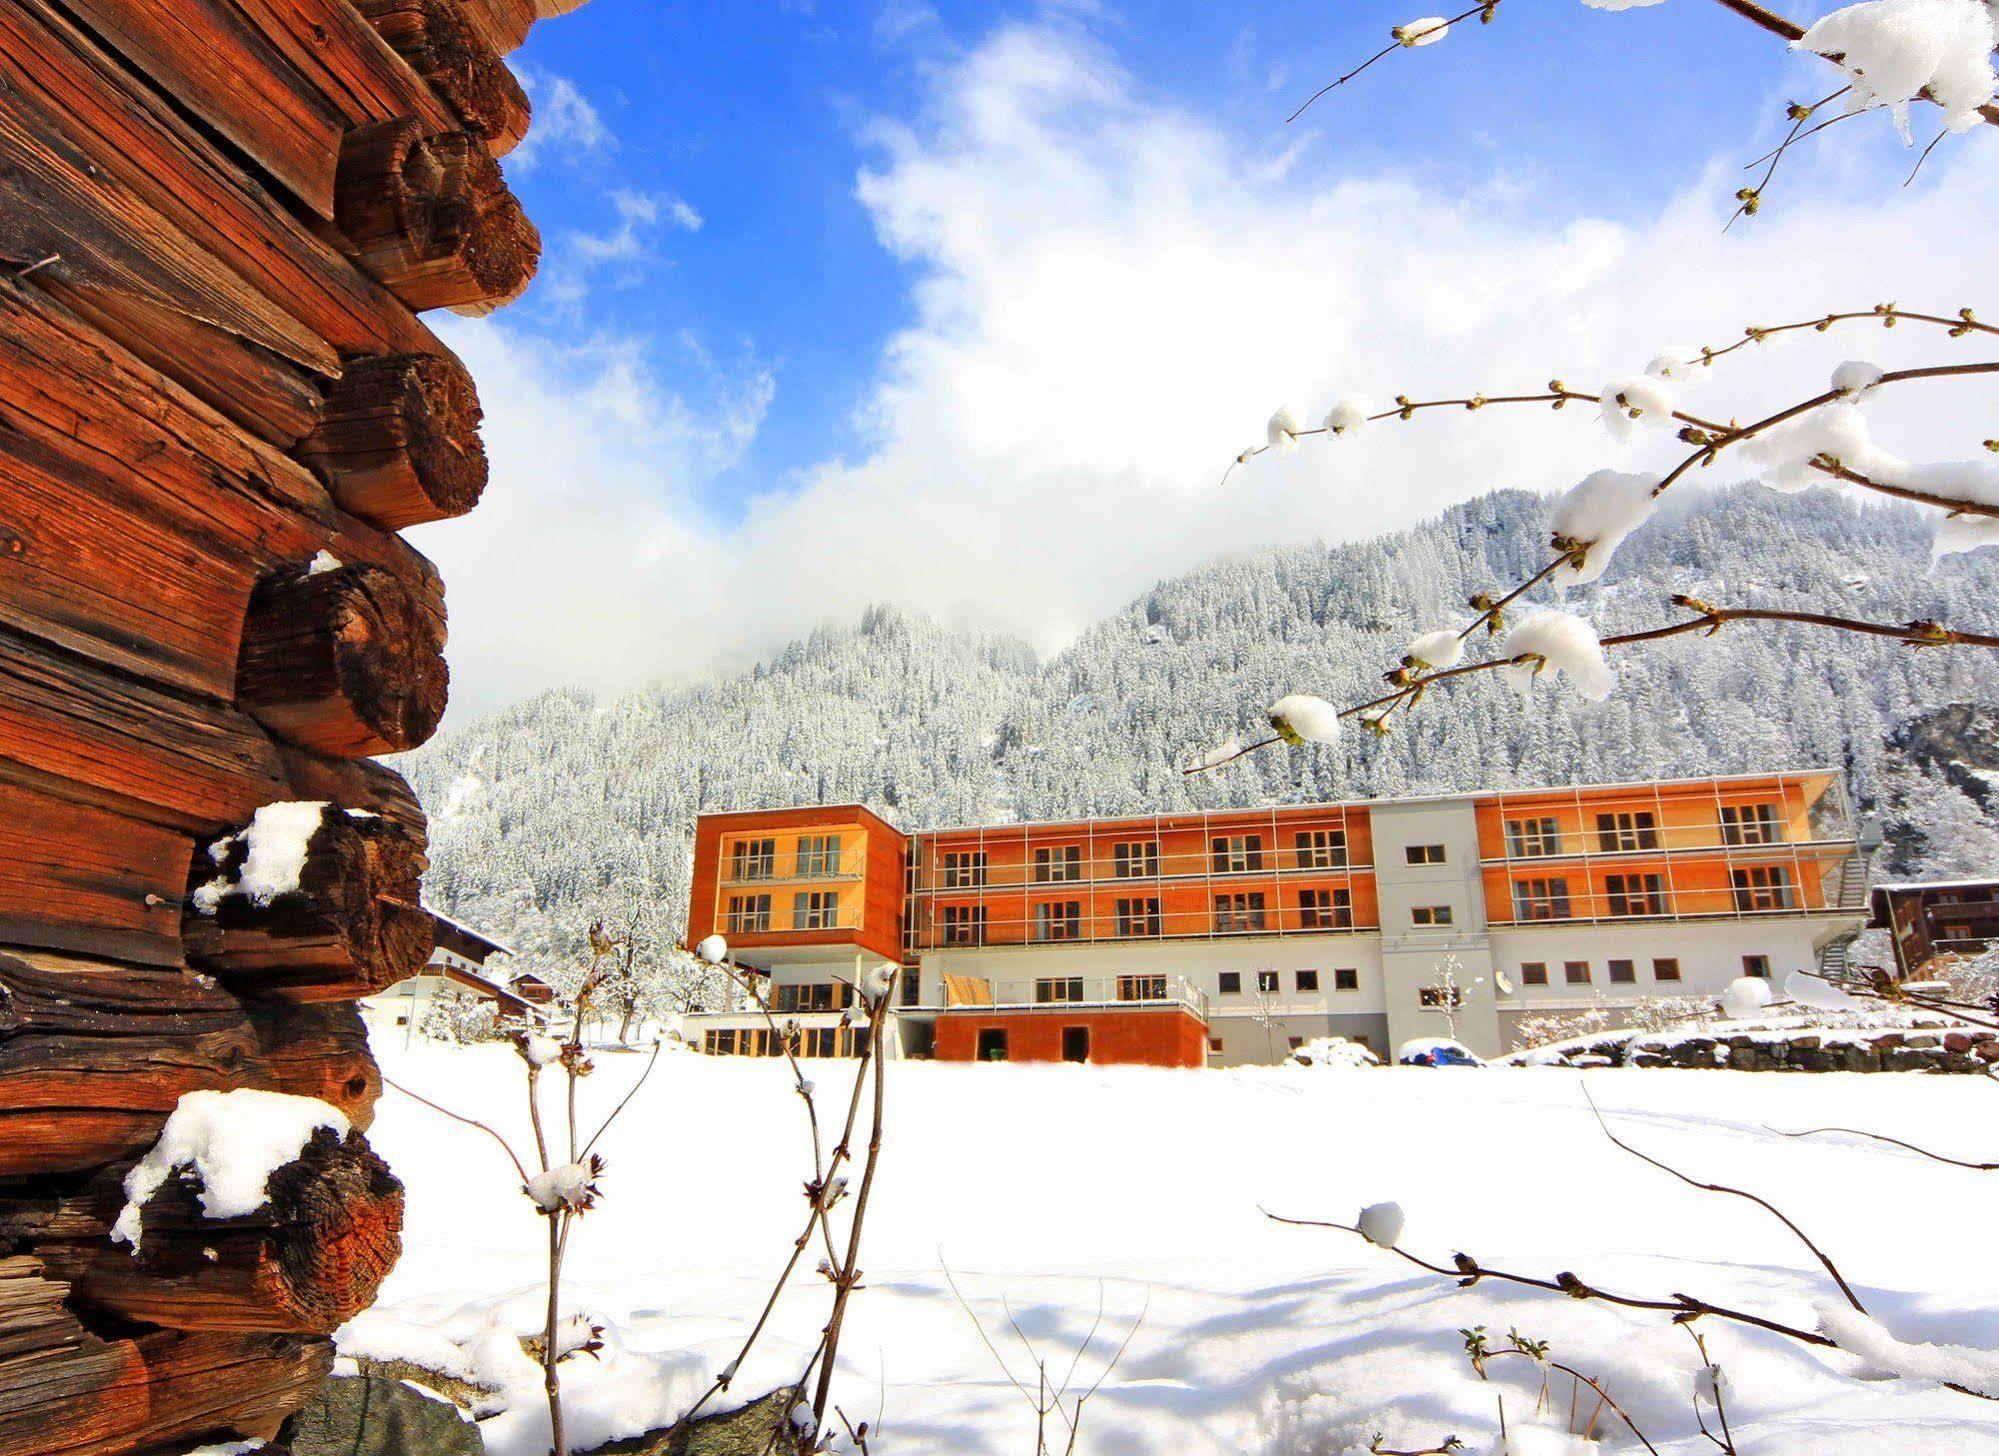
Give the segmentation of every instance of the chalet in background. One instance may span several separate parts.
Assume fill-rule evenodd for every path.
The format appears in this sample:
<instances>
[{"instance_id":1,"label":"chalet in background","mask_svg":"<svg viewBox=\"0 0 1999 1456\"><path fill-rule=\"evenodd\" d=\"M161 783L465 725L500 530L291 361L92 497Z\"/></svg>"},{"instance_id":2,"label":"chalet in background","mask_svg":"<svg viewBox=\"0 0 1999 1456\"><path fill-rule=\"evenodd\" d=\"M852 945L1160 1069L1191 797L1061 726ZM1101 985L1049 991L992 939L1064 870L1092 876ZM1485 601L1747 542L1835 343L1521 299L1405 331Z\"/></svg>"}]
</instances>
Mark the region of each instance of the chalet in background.
<instances>
[{"instance_id":1,"label":"chalet in background","mask_svg":"<svg viewBox=\"0 0 1999 1456\"><path fill-rule=\"evenodd\" d=\"M1522 1016L1603 1006L1616 1017L1642 998L1715 994L1737 977L1844 968L1847 947L1866 922L1868 860L1838 771L1809 771L903 832L872 811L853 805L706 815L697 824L689 940L721 932L739 963L769 975L773 1006L796 1025L805 1056L851 1054L843 1012L858 971L885 960L900 966L898 1052L947 1060L1062 1060L1192 1066L1279 1062L1306 1039L1339 1034L1386 1053L1411 1037L1452 1034L1483 1054L1507 1049ZM716 1054L773 1055L768 1025L756 1014L716 1013L689 1018L689 1038Z\"/></svg>"},{"instance_id":2,"label":"chalet in background","mask_svg":"<svg viewBox=\"0 0 1999 1456\"><path fill-rule=\"evenodd\" d=\"M1940 954L1978 955L1999 940L1999 879L1963 879L1959 880L1882 884L1873 888L1871 928L1889 930L1895 951L1897 974L1903 977L1919 974L1930 960Z\"/></svg>"}]
</instances>

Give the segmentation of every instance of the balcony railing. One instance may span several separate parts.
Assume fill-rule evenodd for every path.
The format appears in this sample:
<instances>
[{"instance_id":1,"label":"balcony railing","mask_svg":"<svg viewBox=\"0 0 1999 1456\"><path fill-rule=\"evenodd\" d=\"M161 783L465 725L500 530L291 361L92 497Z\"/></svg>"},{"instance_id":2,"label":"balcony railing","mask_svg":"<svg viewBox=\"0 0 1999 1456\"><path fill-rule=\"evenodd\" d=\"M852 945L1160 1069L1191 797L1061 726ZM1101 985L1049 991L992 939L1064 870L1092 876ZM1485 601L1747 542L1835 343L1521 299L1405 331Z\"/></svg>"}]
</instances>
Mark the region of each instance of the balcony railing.
<instances>
[{"instance_id":1,"label":"balcony railing","mask_svg":"<svg viewBox=\"0 0 1999 1456\"><path fill-rule=\"evenodd\" d=\"M1255 854L1216 855L1208 852L1163 855L1121 873L1113 857L1100 848L1094 860L1086 856L1069 875L1070 866L1038 867L1032 863L989 864L985 867L947 867L935 862L914 866L910 876L910 890L918 895L945 895L996 889L1052 889L1096 887L1108 889L1256 877L1287 879L1321 877L1336 879L1374 873L1372 861L1350 860L1343 854L1302 852L1287 844Z\"/></svg>"},{"instance_id":2,"label":"balcony railing","mask_svg":"<svg viewBox=\"0 0 1999 1456\"><path fill-rule=\"evenodd\" d=\"M1718 826L1668 826L1648 830L1605 832L1592 828L1565 832L1555 839L1525 842L1508 838L1482 857L1484 865L1530 865L1569 860L1623 858L1698 853L1747 860L1766 854L1844 854L1852 852L1855 842L1848 836L1789 839L1780 824L1769 838L1749 832L1726 831Z\"/></svg>"},{"instance_id":3,"label":"balcony railing","mask_svg":"<svg viewBox=\"0 0 1999 1456\"><path fill-rule=\"evenodd\" d=\"M952 993L948 1004L953 1007L1036 1008L1059 1010L1071 1007L1132 1006L1178 1006L1188 1008L1205 1021L1210 1000L1201 989L1182 977L1153 972L1112 976L1061 976L993 981L953 978L960 988ZM980 986L991 1000L977 1000Z\"/></svg>"},{"instance_id":4,"label":"balcony railing","mask_svg":"<svg viewBox=\"0 0 1999 1456\"><path fill-rule=\"evenodd\" d=\"M861 923L858 909L829 916L811 917L810 923L793 923L797 919L786 906L782 911L775 907L767 917L737 917L724 914L719 922L722 934L729 938L770 934L788 934L859 928Z\"/></svg>"},{"instance_id":5,"label":"balcony railing","mask_svg":"<svg viewBox=\"0 0 1999 1456\"><path fill-rule=\"evenodd\" d=\"M780 864L774 861L726 862L721 877L722 883L733 886L783 885L788 884L850 882L860 880L864 872L862 865L841 860L829 868L819 862Z\"/></svg>"},{"instance_id":6,"label":"balcony railing","mask_svg":"<svg viewBox=\"0 0 1999 1456\"><path fill-rule=\"evenodd\" d=\"M982 920L947 922L939 916L926 924L912 923L906 935L913 949L942 949L1210 939L1351 933L1379 929L1372 920L1357 921L1351 909L1331 906L1309 910L1288 904L1258 910L1170 909L1121 915L1110 913L1028 918L989 915Z\"/></svg>"}]
</instances>

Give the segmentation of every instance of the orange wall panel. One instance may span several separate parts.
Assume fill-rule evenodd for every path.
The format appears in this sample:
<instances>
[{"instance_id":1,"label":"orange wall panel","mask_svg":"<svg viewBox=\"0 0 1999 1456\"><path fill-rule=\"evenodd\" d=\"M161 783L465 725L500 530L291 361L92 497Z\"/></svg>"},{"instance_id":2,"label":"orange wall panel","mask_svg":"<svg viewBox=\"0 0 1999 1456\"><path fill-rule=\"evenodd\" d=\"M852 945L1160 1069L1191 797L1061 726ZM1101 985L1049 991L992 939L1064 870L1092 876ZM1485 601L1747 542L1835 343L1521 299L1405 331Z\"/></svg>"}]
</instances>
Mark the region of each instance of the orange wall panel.
<instances>
[{"instance_id":1,"label":"orange wall panel","mask_svg":"<svg viewBox=\"0 0 1999 1456\"><path fill-rule=\"evenodd\" d=\"M1008 1032L1008 1061L1033 1062L1062 1061L1063 1028L1083 1026L1090 1030L1090 1063L1174 1067L1205 1067L1207 1057L1206 1028L1191 1012L1178 1008L1140 1011L1015 1012L947 1012L937 1018L934 1055L940 1061L975 1061L980 1030L999 1028Z\"/></svg>"}]
</instances>

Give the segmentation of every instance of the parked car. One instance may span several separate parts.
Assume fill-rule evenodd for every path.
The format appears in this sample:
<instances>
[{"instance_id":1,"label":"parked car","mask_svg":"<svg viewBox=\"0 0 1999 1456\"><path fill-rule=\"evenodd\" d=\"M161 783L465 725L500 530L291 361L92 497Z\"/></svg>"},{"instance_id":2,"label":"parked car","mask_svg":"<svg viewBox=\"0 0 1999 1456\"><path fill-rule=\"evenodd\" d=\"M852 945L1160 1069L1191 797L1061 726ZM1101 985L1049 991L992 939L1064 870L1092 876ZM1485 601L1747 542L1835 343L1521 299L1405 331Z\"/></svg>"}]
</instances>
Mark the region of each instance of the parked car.
<instances>
[{"instance_id":1,"label":"parked car","mask_svg":"<svg viewBox=\"0 0 1999 1456\"><path fill-rule=\"evenodd\" d=\"M1398 1052L1397 1063L1404 1066L1441 1067L1483 1067L1485 1062L1461 1043L1448 1038L1424 1037L1403 1042Z\"/></svg>"}]
</instances>

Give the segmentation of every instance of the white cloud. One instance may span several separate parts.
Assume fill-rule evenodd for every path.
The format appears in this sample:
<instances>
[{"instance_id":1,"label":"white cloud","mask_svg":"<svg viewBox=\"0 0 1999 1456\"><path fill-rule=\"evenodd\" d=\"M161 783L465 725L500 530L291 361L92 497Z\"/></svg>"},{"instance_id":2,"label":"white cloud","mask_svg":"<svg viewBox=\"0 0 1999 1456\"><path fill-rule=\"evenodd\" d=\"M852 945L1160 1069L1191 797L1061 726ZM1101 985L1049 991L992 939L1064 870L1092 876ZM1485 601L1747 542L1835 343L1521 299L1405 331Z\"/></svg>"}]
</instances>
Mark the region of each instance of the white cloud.
<instances>
[{"instance_id":1,"label":"white cloud","mask_svg":"<svg viewBox=\"0 0 1999 1456\"><path fill-rule=\"evenodd\" d=\"M1972 183L1992 159L1993 138L1968 137L1921 188L1839 189L1801 164L1752 225L1720 233L1732 185L1717 172L1630 224L1591 217L1572 188L1535 186L1501 175L1481 190L1311 171L1270 137L1247 149L1198 119L1145 101L1096 46L1065 29L1006 27L941 75L926 115L876 127L858 191L883 243L914 270L914 322L890 342L861 412L869 448L755 496L740 519L719 523L696 505L700 485L757 429L772 396L767 376L736 380L703 406L662 394L623 347L552 362L502 324L460 331L486 400L497 481L478 514L425 540L447 566L461 707L480 707L544 683L616 686L723 666L880 599L1023 634L1046 649L1163 576L1234 548L1372 534L1495 486L1563 487L1621 456L1586 409L1455 412L1258 462L1219 487L1223 467L1285 400L1319 412L1339 394L1532 389L1555 373L1580 386L1641 368L1665 342L1731 340L1742 326L1893 298L1947 312L1978 299L1999 199ZM1756 373L1750 408L1820 388L1831 364L1944 344L1865 326L1865 337L1811 335ZM1883 442L1893 446L1897 416L1884 404Z\"/></svg>"},{"instance_id":2,"label":"white cloud","mask_svg":"<svg viewBox=\"0 0 1999 1456\"><path fill-rule=\"evenodd\" d=\"M533 114L532 125L527 135L507 158L508 167L522 171L532 170L545 155L573 155L605 151L616 143L595 106L569 78L530 66L519 66L516 71L529 97Z\"/></svg>"}]
</instances>

